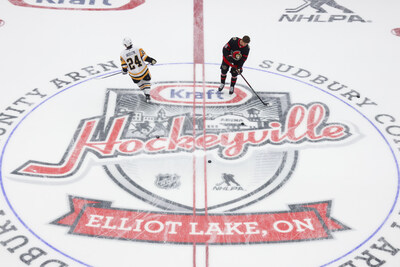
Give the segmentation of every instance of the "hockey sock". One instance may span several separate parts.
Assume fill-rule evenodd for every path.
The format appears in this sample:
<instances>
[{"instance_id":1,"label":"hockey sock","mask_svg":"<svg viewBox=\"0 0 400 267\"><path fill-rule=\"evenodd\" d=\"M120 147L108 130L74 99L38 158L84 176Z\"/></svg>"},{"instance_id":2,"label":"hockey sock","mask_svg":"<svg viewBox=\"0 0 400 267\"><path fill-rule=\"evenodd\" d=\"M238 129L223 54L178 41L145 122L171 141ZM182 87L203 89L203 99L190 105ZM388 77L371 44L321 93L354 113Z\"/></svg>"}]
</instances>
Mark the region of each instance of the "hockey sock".
<instances>
[{"instance_id":1,"label":"hockey sock","mask_svg":"<svg viewBox=\"0 0 400 267\"><path fill-rule=\"evenodd\" d=\"M236 83L237 79L237 77L232 77L231 80L231 87L234 87Z\"/></svg>"},{"instance_id":2,"label":"hockey sock","mask_svg":"<svg viewBox=\"0 0 400 267\"><path fill-rule=\"evenodd\" d=\"M225 84L226 76L228 75L224 74L221 74L221 83L224 84Z\"/></svg>"}]
</instances>

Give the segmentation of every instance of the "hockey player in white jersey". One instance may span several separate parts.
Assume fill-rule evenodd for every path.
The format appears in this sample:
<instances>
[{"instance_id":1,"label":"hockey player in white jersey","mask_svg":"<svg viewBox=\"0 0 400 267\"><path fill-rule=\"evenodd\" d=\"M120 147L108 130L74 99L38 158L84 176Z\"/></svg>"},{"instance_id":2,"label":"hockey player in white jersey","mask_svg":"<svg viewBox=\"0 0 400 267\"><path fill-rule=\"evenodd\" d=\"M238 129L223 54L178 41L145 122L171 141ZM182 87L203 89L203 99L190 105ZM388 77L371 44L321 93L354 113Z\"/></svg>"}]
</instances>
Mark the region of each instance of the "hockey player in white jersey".
<instances>
[{"instance_id":1,"label":"hockey player in white jersey","mask_svg":"<svg viewBox=\"0 0 400 267\"><path fill-rule=\"evenodd\" d=\"M123 43L126 48L121 53L120 57L122 69L122 74L129 74L135 84L137 84L140 89L143 90L148 103L150 101L151 77L150 72L145 61L152 65L156 64L158 62L153 58L147 56L143 49L138 47L133 46L130 37L124 38Z\"/></svg>"}]
</instances>

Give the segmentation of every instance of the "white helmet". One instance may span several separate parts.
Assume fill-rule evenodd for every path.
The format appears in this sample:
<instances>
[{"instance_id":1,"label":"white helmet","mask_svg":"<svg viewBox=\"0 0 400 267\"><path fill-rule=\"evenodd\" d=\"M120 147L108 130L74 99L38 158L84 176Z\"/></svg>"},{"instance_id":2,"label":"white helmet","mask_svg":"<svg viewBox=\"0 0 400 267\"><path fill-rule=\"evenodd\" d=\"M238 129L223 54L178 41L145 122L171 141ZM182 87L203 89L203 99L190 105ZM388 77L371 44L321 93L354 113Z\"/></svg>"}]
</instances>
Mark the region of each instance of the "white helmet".
<instances>
[{"instance_id":1,"label":"white helmet","mask_svg":"<svg viewBox=\"0 0 400 267\"><path fill-rule=\"evenodd\" d=\"M123 43L125 47L129 47L132 46L132 41L129 37L125 37L123 40Z\"/></svg>"}]
</instances>

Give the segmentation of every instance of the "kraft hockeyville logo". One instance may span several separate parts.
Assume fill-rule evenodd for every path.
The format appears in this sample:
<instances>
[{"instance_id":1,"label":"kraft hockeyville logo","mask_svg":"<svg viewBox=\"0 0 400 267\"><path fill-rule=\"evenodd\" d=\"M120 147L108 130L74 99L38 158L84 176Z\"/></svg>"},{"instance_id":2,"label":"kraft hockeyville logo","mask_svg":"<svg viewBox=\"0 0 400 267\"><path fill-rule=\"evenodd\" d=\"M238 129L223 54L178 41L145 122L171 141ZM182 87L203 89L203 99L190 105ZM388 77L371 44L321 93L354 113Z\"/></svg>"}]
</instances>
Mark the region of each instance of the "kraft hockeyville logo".
<instances>
[{"instance_id":1,"label":"kraft hockeyville logo","mask_svg":"<svg viewBox=\"0 0 400 267\"><path fill-rule=\"evenodd\" d=\"M35 89L9 107L4 114L17 109L16 103L41 103L31 116L25 116L5 142L2 177L3 195L10 200L8 204L28 229L37 229L34 241L38 238L60 251L69 251L72 256L81 255L82 249L75 243L83 241L98 252L93 258L83 258L96 267L110 258L109 247L118 247L112 260L117 265L125 259L123 246L139 246L144 242L162 244L211 244L215 247L232 244L244 245L261 244L278 252L268 256L269 260L287 266L343 266L390 265L398 250L394 242L399 229L398 204L398 165L395 156L397 150L388 146L396 143L397 119L376 109L377 104L369 98L360 99L355 96L357 91L324 76L283 63L269 63L268 67L282 78L285 71L290 83L257 82L257 97L251 89L239 83L231 96L226 89L218 93L218 83L165 81L152 84L152 101L146 102L143 92L110 80L108 89L103 82L80 82L75 86L57 79L52 80L53 89ZM318 257L281 258L295 249L299 255L306 255L310 249L318 249ZM0 216L11 229L13 217L0 210ZM8 236L2 242L10 252L16 245ZM58 93L62 86L70 91L63 95ZM373 153L365 153L365 147L373 148ZM15 238L24 234L14 231ZM100 237L104 246L97 246ZM377 200L374 195L386 195Z\"/></svg>"},{"instance_id":2,"label":"kraft hockeyville logo","mask_svg":"<svg viewBox=\"0 0 400 267\"><path fill-rule=\"evenodd\" d=\"M294 7L288 8L285 9L285 14L282 14L280 18L279 17L279 22L319 22L326 23L339 22L341 21L350 23L359 22L363 23L372 21L366 20L359 15L355 14L355 12L347 7L340 4L334 0L303 0L303 3L299 0L299 5Z\"/></svg>"},{"instance_id":3,"label":"kraft hockeyville logo","mask_svg":"<svg viewBox=\"0 0 400 267\"><path fill-rule=\"evenodd\" d=\"M77 10L100 11L105 11L126 10L135 8L145 2L145 0L8 0L13 4L18 6L34 8L58 9L65 10Z\"/></svg>"},{"instance_id":4,"label":"kraft hockeyville logo","mask_svg":"<svg viewBox=\"0 0 400 267\"><path fill-rule=\"evenodd\" d=\"M155 155L190 153L197 149L217 152L220 159L233 160L241 158L254 149L265 147L299 147L305 144L314 145L347 139L351 134L349 126L338 122L329 122L329 109L325 104L317 102L306 104L293 104L283 109L282 105L288 97L285 93L277 94L260 93L272 103L271 107L263 107L259 100L243 87L237 85L237 95L218 94L216 84L204 86L200 84L161 83L152 90L152 97L158 103L147 103L140 91L125 89L108 89L104 113L102 116L81 120L72 139L59 163L42 162L30 160L15 170L12 174L42 177L62 178L71 176L79 170L88 153L94 154L101 163L117 158L126 158L144 154ZM193 114L193 105L199 108L207 105L206 114ZM178 103L190 104L176 107ZM202 97L202 101L197 101L197 97ZM243 106L249 106L243 110Z\"/></svg>"}]
</instances>

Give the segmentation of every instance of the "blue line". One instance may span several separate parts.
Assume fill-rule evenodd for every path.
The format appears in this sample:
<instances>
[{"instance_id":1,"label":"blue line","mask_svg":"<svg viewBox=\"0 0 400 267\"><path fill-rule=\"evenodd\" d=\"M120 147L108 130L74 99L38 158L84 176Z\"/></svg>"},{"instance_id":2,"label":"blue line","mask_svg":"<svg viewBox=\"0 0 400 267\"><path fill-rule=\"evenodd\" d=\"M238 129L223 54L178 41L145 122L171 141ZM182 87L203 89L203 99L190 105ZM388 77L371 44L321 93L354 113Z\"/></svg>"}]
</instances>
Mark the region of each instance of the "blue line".
<instances>
[{"instance_id":1,"label":"blue line","mask_svg":"<svg viewBox=\"0 0 400 267\"><path fill-rule=\"evenodd\" d=\"M335 95L318 87L298 79L278 73L249 67L244 68L263 72L283 77L305 84L314 88L335 98L354 110L367 120L378 132L388 146L394 159L396 165L398 180L397 190L395 200L391 208L389 213L381 225L366 240L347 253L325 264L320 266L321 267L327 266L349 255L366 243L383 227L393 212L399 196L400 188L400 174L399 165L395 154L388 141L379 129L375 125L374 123L358 110ZM11 137L22 122L34 111L49 100L65 91L70 89L85 82L108 75L121 71L117 70L95 76L72 85L58 92L41 102L23 117L17 124L11 132L4 145L0 158L0 183L2 191L8 205L16 217L27 230L37 238L49 247L68 258L83 265L90 267L91 266L68 255L54 247L40 237L24 223L13 208L6 194L2 178L2 164L5 151ZM168 63L158 64L152 67L168 65L181 65L194 64L191 62L187 63ZM221 65L217 63L205 63L205 65Z\"/></svg>"}]
</instances>

